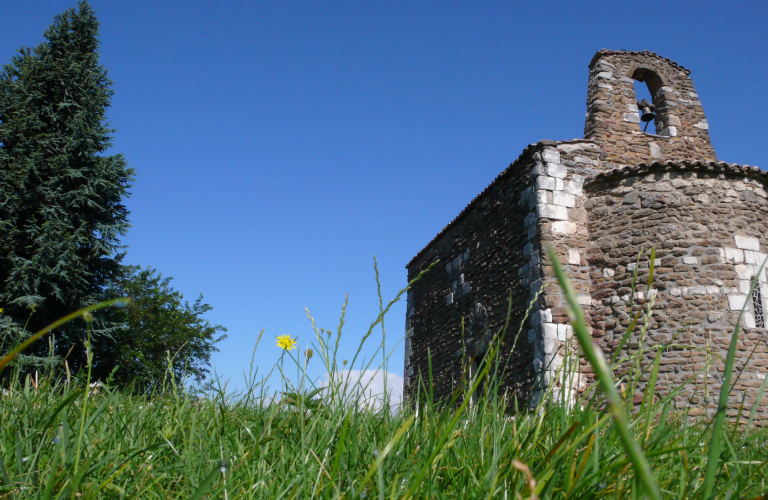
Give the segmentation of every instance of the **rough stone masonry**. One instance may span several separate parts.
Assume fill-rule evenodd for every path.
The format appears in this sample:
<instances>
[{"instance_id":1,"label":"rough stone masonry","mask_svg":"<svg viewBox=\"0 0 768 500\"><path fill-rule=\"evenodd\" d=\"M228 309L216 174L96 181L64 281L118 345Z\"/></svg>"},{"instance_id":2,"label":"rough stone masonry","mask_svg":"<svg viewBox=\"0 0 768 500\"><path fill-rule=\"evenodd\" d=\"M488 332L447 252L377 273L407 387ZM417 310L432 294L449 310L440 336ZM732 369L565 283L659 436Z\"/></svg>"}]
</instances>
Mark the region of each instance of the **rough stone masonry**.
<instances>
[{"instance_id":1,"label":"rough stone masonry","mask_svg":"<svg viewBox=\"0 0 768 500\"><path fill-rule=\"evenodd\" d=\"M635 312L653 298L655 302L645 345L673 344L662 355L657 393L662 397L687 380L686 388L675 397L676 407L701 415L715 411L724 362L706 351L724 356L740 311L746 305L735 368L743 371L729 399L731 417L743 402L747 412L755 403L758 389L768 370L766 318L767 274L759 268L768 255L768 175L758 168L718 162L708 134L709 125L687 69L654 53L600 50L590 62L585 138L568 141L541 141L531 145L407 264L409 281L439 258L440 268L431 270L410 289L407 300L405 356L405 393L410 396L431 373L435 396L448 398L461 386L462 378L476 370L492 335L504 326L511 296L511 315L501 353L508 366L503 385L522 401L536 402L546 388L570 398L592 380L591 368L578 355L565 304L545 249L551 244L576 290L595 341L610 357ZM634 82L646 83L653 100L655 133L642 132ZM651 246L656 248L653 287L646 287ZM631 297L630 281L642 249L635 297ZM762 400L757 417L768 422L768 401ZM628 349L638 349L639 326L628 344ZM760 285L748 301L749 285L756 276Z\"/></svg>"}]
</instances>

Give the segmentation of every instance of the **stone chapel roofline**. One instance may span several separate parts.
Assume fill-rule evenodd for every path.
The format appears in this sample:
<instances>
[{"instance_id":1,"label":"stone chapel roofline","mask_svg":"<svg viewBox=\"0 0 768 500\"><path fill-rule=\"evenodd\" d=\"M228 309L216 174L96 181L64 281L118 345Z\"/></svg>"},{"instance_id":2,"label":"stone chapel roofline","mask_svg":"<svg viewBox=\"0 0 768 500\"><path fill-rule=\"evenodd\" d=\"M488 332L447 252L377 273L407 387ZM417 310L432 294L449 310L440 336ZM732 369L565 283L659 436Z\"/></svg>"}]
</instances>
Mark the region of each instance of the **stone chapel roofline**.
<instances>
[{"instance_id":1,"label":"stone chapel roofline","mask_svg":"<svg viewBox=\"0 0 768 500\"><path fill-rule=\"evenodd\" d=\"M640 52L636 51L631 51L621 50L617 51L605 49L600 49L594 56L588 66L591 69L602 56L607 55L641 55L653 57L668 64L673 67L685 72L687 76L690 75L691 71L676 62L652 52L645 50Z\"/></svg>"},{"instance_id":2,"label":"stone chapel roofline","mask_svg":"<svg viewBox=\"0 0 768 500\"><path fill-rule=\"evenodd\" d=\"M650 163L642 163L635 165L621 166L604 171L587 179L587 185L602 181L606 181L648 173L657 172L683 171L731 174L757 178L768 184L768 171L763 170L756 166L742 165L720 161L716 162L688 161L659 161Z\"/></svg>"},{"instance_id":3,"label":"stone chapel roofline","mask_svg":"<svg viewBox=\"0 0 768 500\"><path fill-rule=\"evenodd\" d=\"M547 144L555 144L555 141L545 141L530 144L525 148L519 156L490 183L487 187L471 200L467 206L450 222L441 230L437 234L430 242L412 258L406 266L408 268L416 261L435 243L439 240L441 236L463 219L479 201L495 184L506 176L517 166L534 151L539 147L542 147Z\"/></svg>"},{"instance_id":4,"label":"stone chapel roofline","mask_svg":"<svg viewBox=\"0 0 768 500\"><path fill-rule=\"evenodd\" d=\"M634 165L620 165L603 162L603 168L610 167L595 175L587 177L585 187L605 181L647 173L656 172L679 171L714 172L747 176L760 179L768 184L768 171L763 170L756 166L742 165L718 161L707 162L691 160L692 161L659 161ZM530 158L536 150L546 147L595 142L589 139L574 139L561 141L542 140L536 143L529 144L516 159L493 180L485 189L472 199L464 209L449 223L431 239L429 243L412 258L405 267L409 268L427 252L442 236L461 221L482 199L499 182Z\"/></svg>"},{"instance_id":5,"label":"stone chapel roofline","mask_svg":"<svg viewBox=\"0 0 768 500\"><path fill-rule=\"evenodd\" d=\"M515 168L519 166L533 154L538 149L548 146L555 146L562 144L589 142L595 142L588 139L572 139L574 140L560 141L542 140L528 145L517 158L492 181L487 187L471 200L465 208L450 222L441 230L437 234L434 238L407 263L406 269L424 255L432 245L436 243L444 234L462 220L497 183L511 173Z\"/></svg>"}]
</instances>

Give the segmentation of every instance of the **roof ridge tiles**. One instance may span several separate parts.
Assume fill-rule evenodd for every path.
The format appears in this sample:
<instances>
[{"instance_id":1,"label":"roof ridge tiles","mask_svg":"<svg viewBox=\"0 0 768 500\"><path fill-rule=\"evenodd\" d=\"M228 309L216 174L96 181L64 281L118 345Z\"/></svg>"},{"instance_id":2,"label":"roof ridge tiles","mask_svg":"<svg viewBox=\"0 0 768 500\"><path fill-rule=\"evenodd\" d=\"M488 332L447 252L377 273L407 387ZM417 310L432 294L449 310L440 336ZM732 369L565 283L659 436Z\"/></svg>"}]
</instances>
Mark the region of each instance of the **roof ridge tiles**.
<instances>
[{"instance_id":1,"label":"roof ridge tiles","mask_svg":"<svg viewBox=\"0 0 768 500\"><path fill-rule=\"evenodd\" d=\"M408 263L406 269L414 262L420 258L441 236L463 218L485 193L515 166L537 148L541 146L545 146L556 141L543 140L526 146L517 158L513 161L500 173L478 194L460 211L458 215L441 229Z\"/></svg>"},{"instance_id":2,"label":"roof ridge tiles","mask_svg":"<svg viewBox=\"0 0 768 500\"><path fill-rule=\"evenodd\" d=\"M589 66L591 68L599 57L603 55L614 55L612 54L622 55L626 54L633 55L645 55L657 58L665 62L670 65L683 71L687 74L691 74L691 71L676 62L650 51L646 50L640 51L614 50L604 49L606 48L600 50L596 53Z\"/></svg>"},{"instance_id":3,"label":"roof ridge tiles","mask_svg":"<svg viewBox=\"0 0 768 500\"><path fill-rule=\"evenodd\" d=\"M763 170L756 166L744 165L719 161L706 161L688 160L676 161L665 160L648 163L643 162L635 165L628 165L607 170L590 177L592 181L602 180L616 177L620 177L641 172L645 172L655 170L663 170L668 171L677 169L682 170L692 170L696 169L710 171L721 171L753 175L757 175L768 180L768 171Z\"/></svg>"}]
</instances>

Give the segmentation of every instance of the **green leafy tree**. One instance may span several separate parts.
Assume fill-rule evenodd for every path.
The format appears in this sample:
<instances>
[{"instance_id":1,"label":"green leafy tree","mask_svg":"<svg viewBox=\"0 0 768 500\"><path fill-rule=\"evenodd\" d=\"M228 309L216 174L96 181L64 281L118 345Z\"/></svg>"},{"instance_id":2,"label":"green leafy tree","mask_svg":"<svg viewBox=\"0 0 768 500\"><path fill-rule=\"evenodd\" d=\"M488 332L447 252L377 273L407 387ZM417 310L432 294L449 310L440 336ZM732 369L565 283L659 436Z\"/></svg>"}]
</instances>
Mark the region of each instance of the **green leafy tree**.
<instances>
[{"instance_id":1,"label":"green leafy tree","mask_svg":"<svg viewBox=\"0 0 768 500\"><path fill-rule=\"evenodd\" d=\"M44 35L45 42L33 49L22 48L0 74L0 302L9 330L16 338L2 340L12 342L62 316L99 299L107 285L119 274L122 247L119 240L128 228L128 211L121 201L127 195L133 173L121 155L104 155L111 145L113 131L106 123L106 114L113 92L105 68L98 63L98 23L93 10L85 1L57 16ZM55 353L62 357L74 345L81 349L86 324L80 320L56 335ZM40 342L28 358L41 360L48 349L47 342ZM114 330L102 322L96 334L108 335ZM69 366L75 363L85 356L74 356Z\"/></svg>"},{"instance_id":2,"label":"green leafy tree","mask_svg":"<svg viewBox=\"0 0 768 500\"><path fill-rule=\"evenodd\" d=\"M116 297L130 296L132 303L124 309L110 309L105 312L109 322L123 324L122 328L112 333L110 337L104 336L93 341L94 357L93 376L105 381L116 368L112 381L122 386L132 386L139 391L150 391L159 386L168 374L170 360L176 380L201 382L209 372L211 354L219 350L214 345L227 337L218 333L225 332L225 328L219 325L212 325L202 316L213 308L202 302L202 293L192 305L187 301L182 303L183 295L170 286L171 278L164 278L151 267L144 269L134 266L125 266L124 271L113 283L107 294Z\"/></svg>"}]
</instances>

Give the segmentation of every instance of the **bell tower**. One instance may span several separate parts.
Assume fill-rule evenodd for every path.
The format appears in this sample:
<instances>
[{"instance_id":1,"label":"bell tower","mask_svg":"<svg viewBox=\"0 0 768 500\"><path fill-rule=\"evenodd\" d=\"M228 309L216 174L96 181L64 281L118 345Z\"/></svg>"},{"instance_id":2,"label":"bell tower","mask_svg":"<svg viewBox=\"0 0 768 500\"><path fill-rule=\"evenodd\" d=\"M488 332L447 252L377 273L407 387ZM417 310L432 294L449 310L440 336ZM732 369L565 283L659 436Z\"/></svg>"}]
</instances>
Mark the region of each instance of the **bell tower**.
<instances>
[{"instance_id":1,"label":"bell tower","mask_svg":"<svg viewBox=\"0 0 768 500\"><path fill-rule=\"evenodd\" d=\"M689 76L690 71L674 62L648 51L638 52L601 50L597 52L590 63L585 138L595 141L601 148L606 162L623 165L632 165L657 161L718 161L708 133L708 124L700 101ZM636 82L647 87L653 102L639 103L635 91ZM643 121L653 121L653 128L643 131Z\"/></svg>"}]
</instances>

